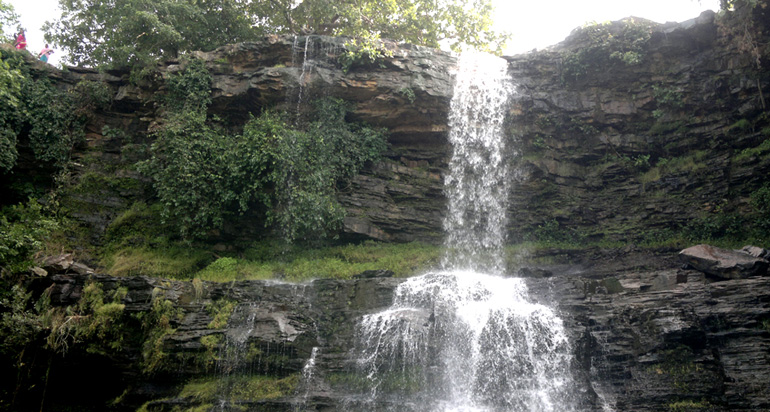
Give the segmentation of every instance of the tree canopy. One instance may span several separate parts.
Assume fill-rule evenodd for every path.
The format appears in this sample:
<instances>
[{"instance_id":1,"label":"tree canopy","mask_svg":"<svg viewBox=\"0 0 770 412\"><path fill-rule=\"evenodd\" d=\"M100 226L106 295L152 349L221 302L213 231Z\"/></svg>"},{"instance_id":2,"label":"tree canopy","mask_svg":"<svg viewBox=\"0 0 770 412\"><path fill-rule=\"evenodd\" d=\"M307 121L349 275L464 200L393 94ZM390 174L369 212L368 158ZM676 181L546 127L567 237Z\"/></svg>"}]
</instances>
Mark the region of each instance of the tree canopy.
<instances>
[{"instance_id":1,"label":"tree canopy","mask_svg":"<svg viewBox=\"0 0 770 412\"><path fill-rule=\"evenodd\" d=\"M5 42L12 41L11 33L9 33L9 30L15 30L19 23L19 17L12 5L3 0L0 0L0 40Z\"/></svg>"},{"instance_id":2,"label":"tree canopy","mask_svg":"<svg viewBox=\"0 0 770 412\"><path fill-rule=\"evenodd\" d=\"M60 0L61 18L46 24L47 39L68 51L70 63L94 66L117 66L152 60L159 57L175 57L180 51L209 50L228 43L253 40L265 34L319 34L371 39L384 38L433 47L445 43L456 49L467 47L499 52L508 36L491 30L493 7L489 0L287 0Z\"/></svg>"},{"instance_id":3,"label":"tree canopy","mask_svg":"<svg viewBox=\"0 0 770 412\"><path fill-rule=\"evenodd\" d=\"M68 50L70 63L92 66L118 66L148 61L163 56L175 57L180 51L193 50L209 50L226 43L251 39L251 25L241 3L235 0L59 0L62 13L60 20L45 24L46 39Z\"/></svg>"}]
</instances>

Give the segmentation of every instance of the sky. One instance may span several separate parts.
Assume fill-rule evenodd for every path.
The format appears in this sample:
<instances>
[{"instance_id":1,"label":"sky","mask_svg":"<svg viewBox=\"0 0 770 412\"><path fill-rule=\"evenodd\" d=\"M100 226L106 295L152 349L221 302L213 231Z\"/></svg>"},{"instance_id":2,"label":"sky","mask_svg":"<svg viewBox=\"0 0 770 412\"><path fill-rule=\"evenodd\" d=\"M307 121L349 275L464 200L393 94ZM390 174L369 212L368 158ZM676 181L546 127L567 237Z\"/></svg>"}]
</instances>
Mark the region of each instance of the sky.
<instances>
[{"instance_id":1,"label":"sky","mask_svg":"<svg viewBox=\"0 0 770 412\"><path fill-rule=\"evenodd\" d=\"M697 17L705 9L718 10L720 0L516 0L493 0L497 9L495 15L497 29L510 31L513 35L504 54L508 55L526 52L533 49L540 49L560 42L574 29L592 21L600 22L616 20L631 16L644 18L661 23L672 21L680 22ZM59 18L58 0L10 0L21 20L22 25L27 31L28 48L35 54L44 47L45 42L40 29L45 21ZM58 65L63 53L58 49L50 59L51 64Z\"/></svg>"}]
</instances>

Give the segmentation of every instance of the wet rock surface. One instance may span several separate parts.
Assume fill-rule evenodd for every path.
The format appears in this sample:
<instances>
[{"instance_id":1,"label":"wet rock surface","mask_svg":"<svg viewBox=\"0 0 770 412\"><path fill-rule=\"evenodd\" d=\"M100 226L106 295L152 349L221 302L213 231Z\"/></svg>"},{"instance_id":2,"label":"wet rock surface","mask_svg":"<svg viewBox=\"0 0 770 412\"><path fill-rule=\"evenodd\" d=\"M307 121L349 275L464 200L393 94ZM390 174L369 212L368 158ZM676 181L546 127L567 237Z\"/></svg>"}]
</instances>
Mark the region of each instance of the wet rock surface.
<instances>
[{"instance_id":1,"label":"wet rock surface","mask_svg":"<svg viewBox=\"0 0 770 412\"><path fill-rule=\"evenodd\" d=\"M653 411L669 410L677 405L697 405L701 410L738 411L770 410L770 397L765 384L770 378L770 277L753 277L714 281L697 270L680 268L674 251L665 252L596 250L594 254L617 255L618 261L587 258L580 263L529 268L533 272L548 272L551 276L527 278L532 299L557 307L571 337L575 357L573 371L578 387L580 410ZM237 325L249 307L253 314L244 341L262 350L258 359L240 360L252 373L282 376L301 374L313 356L313 380L301 385L302 393L249 406L246 410L261 410L268 404L275 411L310 410L339 411L360 384L349 380L355 368L356 327L362 316L391 306L394 288L404 279L366 275L354 280L318 280L305 284L290 284L272 281L246 281L223 284L205 282L198 286L185 282L138 277L118 278L108 276L54 273L46 278L36 278L30 289L48 287L53 305L76 305L86 281L97 281L106 292L122 286L129 289L124 301L128 314L151 311L153 297L161 294L184 314L173 321L175 332L164 340L164 348L172 359L181 360L172 369L154 377L141 375L135 368L141 348L127 348L122 358L111 359L109 367L131 384L133 401L167 398L153 403L151 410L171 410L172 406L196 406L195 400L174 398L178 385L212 371L190 360L206 351L200 340L206 336L245 334ZM212 314L206 309L207 303L225 298L237 304L226 328L211 329ZM644 269L628 262L646 262ZM419 324L431 321L428 312Z\"/></svg>"}]
</instances>

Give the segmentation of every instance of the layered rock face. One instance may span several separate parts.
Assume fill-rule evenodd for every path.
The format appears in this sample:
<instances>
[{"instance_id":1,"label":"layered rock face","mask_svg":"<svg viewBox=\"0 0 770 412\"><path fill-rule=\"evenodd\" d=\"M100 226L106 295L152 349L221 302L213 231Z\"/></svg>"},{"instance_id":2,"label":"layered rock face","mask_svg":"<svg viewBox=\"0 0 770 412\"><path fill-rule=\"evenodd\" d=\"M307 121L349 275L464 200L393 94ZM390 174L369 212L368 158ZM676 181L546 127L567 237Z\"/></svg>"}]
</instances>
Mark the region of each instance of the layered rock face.
<instances>
[{"instance_id":1,"label":"layered rock face","mask_svg":"<svg viewBox=\"0 0 770 412\"><path fill-rule=\"evenodd\" d=\"M751 54L739 51L739 40L723 34L724 28L713 12L704 12L699 18L680 24L655 25L643 49L639 49L640 60L625 62L611 54L613 48L596 41L597 32L608 42L608 34L629 40L647 38L629 34L650 22L634 20L584 28L551 50L508 58L515 81L519 83L519 95L513 107L511 133L523 136L522 185L514 192L512 233L516 238L525 235L537 223L552 219L597 238L631 240L652 229L675 228L715 212L747 211L749 194L762 185L770 163L762 150L751 150L767 139L766 97L769 84L767 50L759 66ZM767 34L767 15L755 16L761 30Z\"/></svg>"},{"instance_id":2,"label":"layered rock face","mask_svg":"<svg viewBox=\"0 0 770 412\"><path fill-rule=\"evenodd\" d=\"M125 346L120 353L107 357L75 346L55 368L61 372L77 361L79 373L103 369L123 378L100 382L103 395L125 391L122 407L129 410L146 401L145 410L162 411L199 407L213 400L248 410L292 411L297 410L333 411L351 407L352 401L368 395L368 378L357 369L357 329L364 315L387 309L393 301L393 291L402 279L371 277L349 280L318 280L303 285L264 281L247 281L228 284L186 282L59 273L30 284L33 291L49 286L53 305L76 305L87 282L96 281L108 293L122 286L129 291L124 299L126 315L151 312L157 299L169 300L179 312L170 321L174 331L163 340L164 365L151 376L141 373L141 347ZM674 410L723 411L770 410L770 397L765 384L770 378L770 277L758 277L717 281L695 270L680 268L673 250L656 255L628 250L615 252L614 259L586 259L585 264L555 265L541 269L551 276L527 279L532 297L558 309L569 331L574 358L572 368L580 410L653 411ZM195 377L225 381L238 370L275 379L294 375L298 381L289 394L270 398L231 393L221 386L208 400L189 396L182 387ZM67 396L59 405L78 404L79 390L55 379L67 379L59 372L50 384L52 397ZM209 309L218 301L232 302L225 326L211 324L217 315ZM233 356L237 348L233 336L253 354ZM365 410L389 410L387 404L374 404ZM428 316L417 323L429 328L432 321ZM213 348L205 342L212 337L221 337Z\"/></svg>"},{"instance_id":3,"label":"layered rock face","mask_svg":"<svg viewBox=\"0 0 770 412\"><path fill-rule=\"evenodd\" d=\"M739 48L741 42L727 35L713 13L706 13L689 23L660 25L636 20L582 30L552 49L507 58L518 93L511 101L508 119L512 163L519 172L512 190L509 230L512 241L527 238L537 227L550 222L593 239L636 241L652 232L685 226L695 220L718 214L752 211L748 197L762 185L770 164L764 145L770 125L765 113L770 80L765 48L760 63ZM388 128L390 148L383 160L364 169L338 196L346 210L345 233L354 238L394 241L440 241L445 199L441 184L451 150L447 142L447 120L457 59L448 53L420 47L385 43L392 56L345 71L339 61L346 40L318 36L268 37L261 42L226 46L208 53L197 53L214 76L211 112L237 126L265 108L279 108L300 120L319 96L335 96L355 103L352 119ZM134 149L149 142L157 120L154 94L164 92L163 78L182 69L183 63L171 61L160 66L156 77L130 83L126 72L114 71L101 74L80 69L54 76L69 84L83 77L107 82L116 91L112 108L98 114L88 128L86 156L97 156L104 162L131 164L142 152ZM136 194L114 189L97 198L84 196L84 208L98 210L78 218L90 224L97 235ZM612 56L630 45L610 43L611 38L624 38L635 47L632 61ZM764 9L756 8L760 36L768 32ZM105 125L125 133L103 133ZM139 178L128 170L125 177Z\"/></svg>"},{"instance_id":4,"label":"layered rock face","mask_svg":"<svg viewBox=\"0 0 770 412\"><path fill-rule=\"evenodd\" d=\"M587 394L594 397L596 410L641 411L684 410L712 411L767 410L770 406L770 394L763 383L770 371L767 354L770 347L770 332L767 319L770 314L770 301L767 296L770 278L764 277L718 281L696 270L679 268L673 253L657 257L629 252L616 257L640 268L597 265L577 269L577 277L553 277L547 286L574 332L580 373L588 382Z\"/></svg>"}]
</instances>

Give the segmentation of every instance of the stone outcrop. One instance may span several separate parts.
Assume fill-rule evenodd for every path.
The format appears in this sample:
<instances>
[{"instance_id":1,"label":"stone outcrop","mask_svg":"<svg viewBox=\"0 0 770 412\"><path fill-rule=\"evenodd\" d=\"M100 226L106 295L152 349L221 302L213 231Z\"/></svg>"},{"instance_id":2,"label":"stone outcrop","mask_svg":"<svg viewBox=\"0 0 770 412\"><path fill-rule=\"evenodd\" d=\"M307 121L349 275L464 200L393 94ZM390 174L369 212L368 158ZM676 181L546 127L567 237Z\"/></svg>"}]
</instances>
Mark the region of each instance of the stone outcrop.
<instances>
[{"instance_id":1,"label":"stone outcrop","mask_svg":"<svg viewBox=\"0 0 770 412\"><path fill-rule=\"evenodd\" d=\"M639 241L713 217L751 212L750 195L761 187L770 168L770 154L762 145L770 129L765 110L770 81L767 55L762 55L760 67L721 28L722 21L709 11L690 22L660 25L637 21L614 22L609 30L613 35L650 26L650 35L641 38L638 59L629 64L614 58L599 59L594 55L614 52L591 44L591 36L579 30L563 43L545 50L506 58L518 92L511 101L507 124L517 181L511 195L509 233L514 241L526 238L547 221L591 239ZM385 43L392 56L344 71L338 57L345 52L346 39L320 36L269 36L259 42L231 45L195 55L204 60L214 79L210 112L238 127L253 113L272 107L302 119L318 96L336 96L356 104L350 118L388 129L390 146L383 160L365 168L338 195L347 212L343 230L350 239L440 242L445 199L441 184L452 149L447 141L447 120L457 59L449 53L416 46ZM114 90L113 106L96 114L87 128L85 144L75 155L74 180L93 173L94 155L103 164L117 165L120 174L100 183L96 192L73 193L68 197L75 218L90 226L94 241L100 241L109 223L133 202L150 194L141 177L130 167L144 153L138 149L150 143L158 121L156 93L165 93L163 79L185 67L182 61L168 61L159 65L157 75L131 82L127 71L114 70L101 73L75 67L64 73L32 62L38 74L50 77L64 87L85 79L103 82ZM239 225L238 230L224 230L247 240L259 235L259 225ZM762 7L756 9L760 36L770 33ZM122 133L104 133L104 126Z\"/></svg>"},{"instance_id":2,"label":"stone outcrop","mask_svg":"<svg viewBox=\"0 0 770 412\"><path fill-rule=\"evenodd\" d=\"M214 78L212 111L241 123L250 115L267 107L276 107L301 117L311 106L312 101L322 96L338 97L354 103L353 118L375 126L388 128L390 147L384 160L365 170L340 192L340 200L348 212L343 228L349 236L399 242L418 240L433 242L441 240L441 218L444 207L442 172L447 164L450 148L446 141L447 119L452 90L452 70L457 60L448 53L422 47L389 43L384 45L393 55L374 64L352 67L345 73L337 59L345 50L346 39L319 36L283 37L267 37L263 42L226 46L209 53L197 53L198 57L204 59ZM170 64L165 70L170 73L178 70L178 65Z\"/></svg>"}]
</instances>

